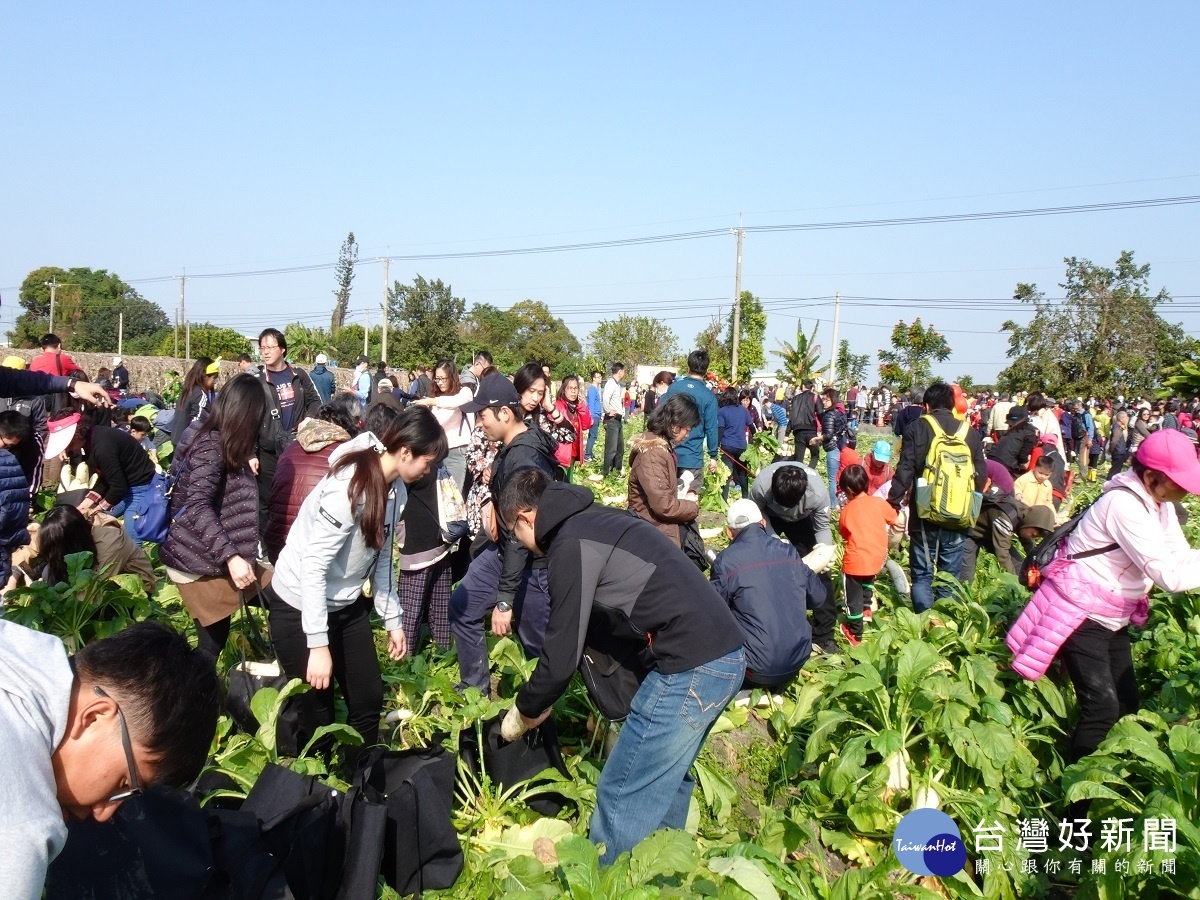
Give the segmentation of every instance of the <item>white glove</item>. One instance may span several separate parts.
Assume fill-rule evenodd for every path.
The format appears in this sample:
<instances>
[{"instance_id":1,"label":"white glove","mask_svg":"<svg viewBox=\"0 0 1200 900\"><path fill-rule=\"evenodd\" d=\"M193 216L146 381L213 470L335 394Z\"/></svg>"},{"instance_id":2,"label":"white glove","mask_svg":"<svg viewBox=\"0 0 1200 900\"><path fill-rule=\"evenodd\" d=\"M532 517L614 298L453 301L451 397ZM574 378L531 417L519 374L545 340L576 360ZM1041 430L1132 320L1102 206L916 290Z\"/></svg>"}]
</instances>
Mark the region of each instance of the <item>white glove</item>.
<instances>
[{"instance_id":1,"label":"white glove","mask_svg":"<svg viewBox=\"0 0 1200 900\"><path fill-rule=\"evenodd\" d=\"M526 726L516 706L515 705L509 709L502 722L501 729L501 736L505 741L510 742L514 741L521 737L527 730Z\"/></svg>"},{"instance_id":2,"label":"white glove","mask_svg":"<svg viewBox=\"0 0 1200 900\"><path fill-rule=\"evenodd\" d=\"M816 574L820 574L826 571L832 564L835 557L835 550L832 545L822 544L817 544L812 551L801 560Z\"/></svg>"}]
</instances>

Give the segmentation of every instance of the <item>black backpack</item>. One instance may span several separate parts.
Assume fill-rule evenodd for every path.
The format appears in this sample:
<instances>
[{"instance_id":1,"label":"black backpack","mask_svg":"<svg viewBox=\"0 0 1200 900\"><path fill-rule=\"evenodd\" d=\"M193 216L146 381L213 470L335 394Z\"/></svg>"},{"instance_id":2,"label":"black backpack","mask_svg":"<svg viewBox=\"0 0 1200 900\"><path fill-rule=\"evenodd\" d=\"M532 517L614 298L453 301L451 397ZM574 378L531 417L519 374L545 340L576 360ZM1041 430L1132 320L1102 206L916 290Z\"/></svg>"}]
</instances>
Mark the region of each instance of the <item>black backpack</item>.
<instances>
[{"instance_id":1,"label":"black backpack","mask_svg":"<svg viewBox=\"0 0 1200 900\"><path fill-rule=\"evenodd\" d=\"M1088 507L1076 514L1045 537L1023 561L1019 571L1019 581L1031 590L1035 590L1043 583L1042 571L1057 555L1061 544L1074 530L1096 501ZM1105 554L1119 548L1117 543L1110 544L1075 554L1071 558L1077 560ZM1134 493L1129 487L1117 486L1111 490L1122 490Z\"/></svg>"}]
</instances>

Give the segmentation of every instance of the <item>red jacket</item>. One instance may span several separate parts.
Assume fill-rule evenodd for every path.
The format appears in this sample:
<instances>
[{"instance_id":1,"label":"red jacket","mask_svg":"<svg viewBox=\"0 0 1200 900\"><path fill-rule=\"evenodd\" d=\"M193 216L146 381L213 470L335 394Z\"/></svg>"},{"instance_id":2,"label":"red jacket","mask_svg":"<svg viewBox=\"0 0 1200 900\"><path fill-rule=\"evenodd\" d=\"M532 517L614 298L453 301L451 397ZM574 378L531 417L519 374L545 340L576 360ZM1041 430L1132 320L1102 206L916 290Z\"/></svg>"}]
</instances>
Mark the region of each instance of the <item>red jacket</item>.
<instances>
[{"instance_id":1,"label":"red jacket","mask_svg":"<svg viewBox=\"0 0 1200 900\"><path fill-rule=\"evenodd\" d=\"M571 416L566 400L560 399L556 401L556 407L575 431L576 439L570 443L560 443L555 452L557 462L564 467L568 467L575 461L583 461L586 444L586 437L592 423L591 415L585 403L582 399L576 403L576 414Z\"/></svg>"},{"instance_id":2,"label":"red jacket","mask_svg":"<svg viewBox=\"0 0 1200 900\"><path fill-rule=\"evenodd\" d=\"M268 517L263 536L264 547L271 562L275 562L282 550L291 527L304 500L329 471L329 459L335 449L350 437L342 428L331 423L311 419L278 459L268 507Z\"/></svg>"}]
</instances>

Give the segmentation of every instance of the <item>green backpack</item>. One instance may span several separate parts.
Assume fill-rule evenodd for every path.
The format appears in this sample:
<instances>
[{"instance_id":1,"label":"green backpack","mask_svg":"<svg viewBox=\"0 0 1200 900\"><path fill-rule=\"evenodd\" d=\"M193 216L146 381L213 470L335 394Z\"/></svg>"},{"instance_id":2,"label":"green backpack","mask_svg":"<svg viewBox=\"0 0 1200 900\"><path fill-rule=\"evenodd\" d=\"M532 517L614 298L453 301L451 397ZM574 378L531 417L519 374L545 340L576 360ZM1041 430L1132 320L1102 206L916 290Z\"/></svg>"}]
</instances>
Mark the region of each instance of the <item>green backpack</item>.
<instances>
[{"instance_id":1,"label":"green backpack","mask_svg":"<svg viewBox=\"0 0 1200 900\"><path fill-rule=\"evenodd\" d=\"M971 452L966 440L970 426L965 420L954 434L946 433L932 415L921 416L930 426L933 436L926 458L924 471L915 488L916 507L920 518L931 523L959 530L971 529L981 511L982 494L974 490L975 471Z\"/></svg>"}]
</instances>

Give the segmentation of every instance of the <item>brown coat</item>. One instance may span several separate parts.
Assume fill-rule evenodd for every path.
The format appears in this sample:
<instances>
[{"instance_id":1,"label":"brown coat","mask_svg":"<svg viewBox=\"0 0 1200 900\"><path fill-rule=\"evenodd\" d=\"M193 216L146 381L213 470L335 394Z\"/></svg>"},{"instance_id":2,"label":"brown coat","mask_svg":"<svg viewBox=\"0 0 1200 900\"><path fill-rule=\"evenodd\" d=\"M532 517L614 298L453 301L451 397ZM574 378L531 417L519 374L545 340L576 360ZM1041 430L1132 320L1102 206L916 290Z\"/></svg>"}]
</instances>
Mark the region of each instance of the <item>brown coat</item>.
<instances>
[{"instance_id":1,"label":"brown coat","mask_svg":"<svg viewBox=\"0 0 1200 900\"><path fill-rule=\"evenodd\" d=\"M678 524L692 521L699 515L699 507L697 501L677 499L677 466L674 454L666 440L648 432L643 432L630 440L630 475L628 485L628 509L652 523L678 546L681 544Z\"/></svg>"}]
</instances>

